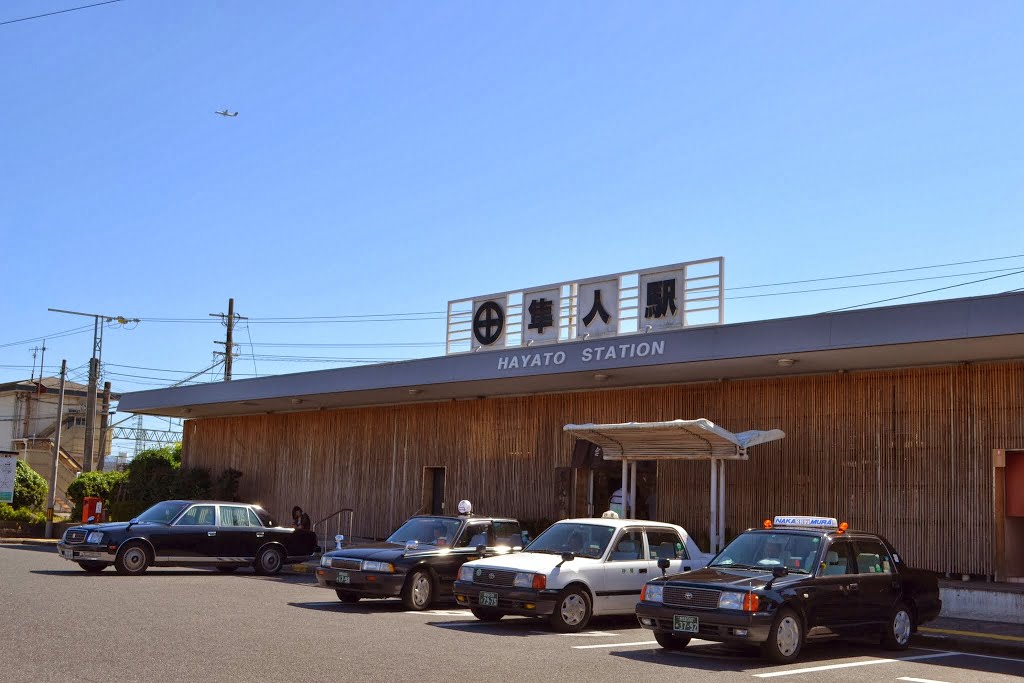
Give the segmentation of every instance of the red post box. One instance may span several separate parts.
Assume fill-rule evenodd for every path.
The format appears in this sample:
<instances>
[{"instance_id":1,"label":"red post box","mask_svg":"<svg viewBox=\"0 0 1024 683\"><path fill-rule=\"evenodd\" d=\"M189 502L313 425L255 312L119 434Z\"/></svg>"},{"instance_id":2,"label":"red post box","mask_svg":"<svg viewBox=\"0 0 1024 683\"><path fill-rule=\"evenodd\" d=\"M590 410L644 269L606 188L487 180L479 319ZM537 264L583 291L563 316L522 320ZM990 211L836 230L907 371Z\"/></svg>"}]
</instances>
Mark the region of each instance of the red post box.
<instances>
[{"instance_id":1,"label":"red post box","mask_svg":"<svg viewBox=\"0 0 1024 683\"><path fill-rule=\"evenodd\" d=\"M93 517L93 523L99 523L103 521L104 513L104 501L98 497L83 497L82 523L88 523L90 517Z\"/></svg>"}]
</instances>

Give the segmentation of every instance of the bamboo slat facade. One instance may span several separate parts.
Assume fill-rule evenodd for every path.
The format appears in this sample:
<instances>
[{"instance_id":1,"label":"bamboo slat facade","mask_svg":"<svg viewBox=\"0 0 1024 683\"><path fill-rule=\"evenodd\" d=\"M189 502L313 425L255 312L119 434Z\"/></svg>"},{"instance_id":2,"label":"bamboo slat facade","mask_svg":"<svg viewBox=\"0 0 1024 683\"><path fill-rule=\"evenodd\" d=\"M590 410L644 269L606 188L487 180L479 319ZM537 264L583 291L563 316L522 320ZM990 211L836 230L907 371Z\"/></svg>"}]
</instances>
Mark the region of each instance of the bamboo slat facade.
<instances>
[{"instance_id":1,"label":"bamboo slat facade","mask_svg":"<svg viewBox=\"0 0 1024 683\"><path fill-rule=\"evenodd\" d=\"M215 474L227 466L242 470L241 495L281 515L299 503L314 519L344 507L355 508L355 534L382 538L423 505L424 466L446 467L446 510L468 497L480 512L515 515L524 520L555 520L566 503L559 499L559 474L570 465L573 439L561 430L565 423L649 421L706 417L730 430L782 428L788 436L781 441L753 448L749 461L726 464L727 537L776 514L824 514L848 521L853 528L877 531L890 539L912 565L939 572L993 575L992 451L996 448L1024 448L1024 362L1005 362L830 374L338 410L189 420L185 428L184 463L209 468ZM658 463L657 494L660 519L680 523L707 546L709 464L675 461Z\"/></svg>"}]
</instances>

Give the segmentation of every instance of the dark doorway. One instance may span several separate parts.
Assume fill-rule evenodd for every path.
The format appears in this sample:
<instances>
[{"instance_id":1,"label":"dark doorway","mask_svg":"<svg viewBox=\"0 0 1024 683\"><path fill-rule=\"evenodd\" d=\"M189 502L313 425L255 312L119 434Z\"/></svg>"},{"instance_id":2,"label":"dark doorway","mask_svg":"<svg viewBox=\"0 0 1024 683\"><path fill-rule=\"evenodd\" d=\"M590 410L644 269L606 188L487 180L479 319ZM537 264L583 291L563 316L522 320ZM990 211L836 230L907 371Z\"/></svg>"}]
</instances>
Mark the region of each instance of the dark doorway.
<instances>
[{"instance_id":1,"label":"dark doorway","mask_svg":"<svg viewBox=\"0 0 1024 683\"><path fill-rule=\"evenodd\" d=\"M620 461L604 460L599 447L582 439L575 441L571 465L575 470L577 483L575 488L574 515L580 517L598 517L611 507L612 496L621 485L622 465ZM637 462L636 515L638 519L659 520L656 501L657 485L657 463L649 460Z\"/></svg>"},{"instance_id":2,"label":"dark doorway","mask_svg":"<svg viewBox=\"0 0 1024 683\"><path fill-rule=\"evenodd\" d=\"M445 508L444 502L445 496L445 484L446 468L442 467L424 467L424 500L423 509L427 510L430 514L439 515L444 514Z\"/></svg>"}]
</instances>

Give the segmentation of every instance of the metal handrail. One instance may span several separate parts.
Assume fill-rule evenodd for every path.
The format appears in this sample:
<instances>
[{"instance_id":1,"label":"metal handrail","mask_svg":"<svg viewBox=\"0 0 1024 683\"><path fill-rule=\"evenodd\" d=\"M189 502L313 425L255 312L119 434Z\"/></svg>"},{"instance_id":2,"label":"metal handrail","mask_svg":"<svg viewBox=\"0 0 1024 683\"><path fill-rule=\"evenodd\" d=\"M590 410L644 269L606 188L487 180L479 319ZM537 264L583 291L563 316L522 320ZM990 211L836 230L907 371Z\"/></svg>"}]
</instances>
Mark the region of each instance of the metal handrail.
<instances>
[{"instance_id":1,"label":"metal handrail","mask_svg":"<svg viewBox=\"0 0 1024 683\"><path fill-rule=\"evenodd\" d=\"M348 527L348 532L346 537L351 543L354 514L354 510L351 508L343 508L319 520L312 525L312 530L316 533L317 527L334 518L346 512L349 512ZM326 552L333 548L328 545L326 529L325 528L321 545L323 552ZM317 534L318 539L321 537Z\"/></svg>"}]
</instances>

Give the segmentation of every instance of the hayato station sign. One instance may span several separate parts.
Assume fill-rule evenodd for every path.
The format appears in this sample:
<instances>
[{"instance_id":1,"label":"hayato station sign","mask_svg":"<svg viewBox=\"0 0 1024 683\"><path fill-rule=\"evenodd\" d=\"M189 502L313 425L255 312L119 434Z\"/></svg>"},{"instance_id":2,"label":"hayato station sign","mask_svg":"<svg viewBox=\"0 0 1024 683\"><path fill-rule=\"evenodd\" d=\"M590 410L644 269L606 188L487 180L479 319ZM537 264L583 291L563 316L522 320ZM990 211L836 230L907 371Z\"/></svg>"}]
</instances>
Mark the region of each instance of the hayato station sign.
<instances>
[{"instance_id":1,"label":"hayato station sign","mask_svg":"<svg viewBox=\"0 0 1024 683\"><path fill-rule=\"evenodd\" d=\"M665 340L649 342L635 342L584 347L580 349L575 349L570 353L577 354L578 363L589 363L593 361L634 359L665 355ZM499 371L515 369L524 369L565 365L568 352L559 350L502 354L497 359L497 367Z\"/></svg>"}]
</instances>

